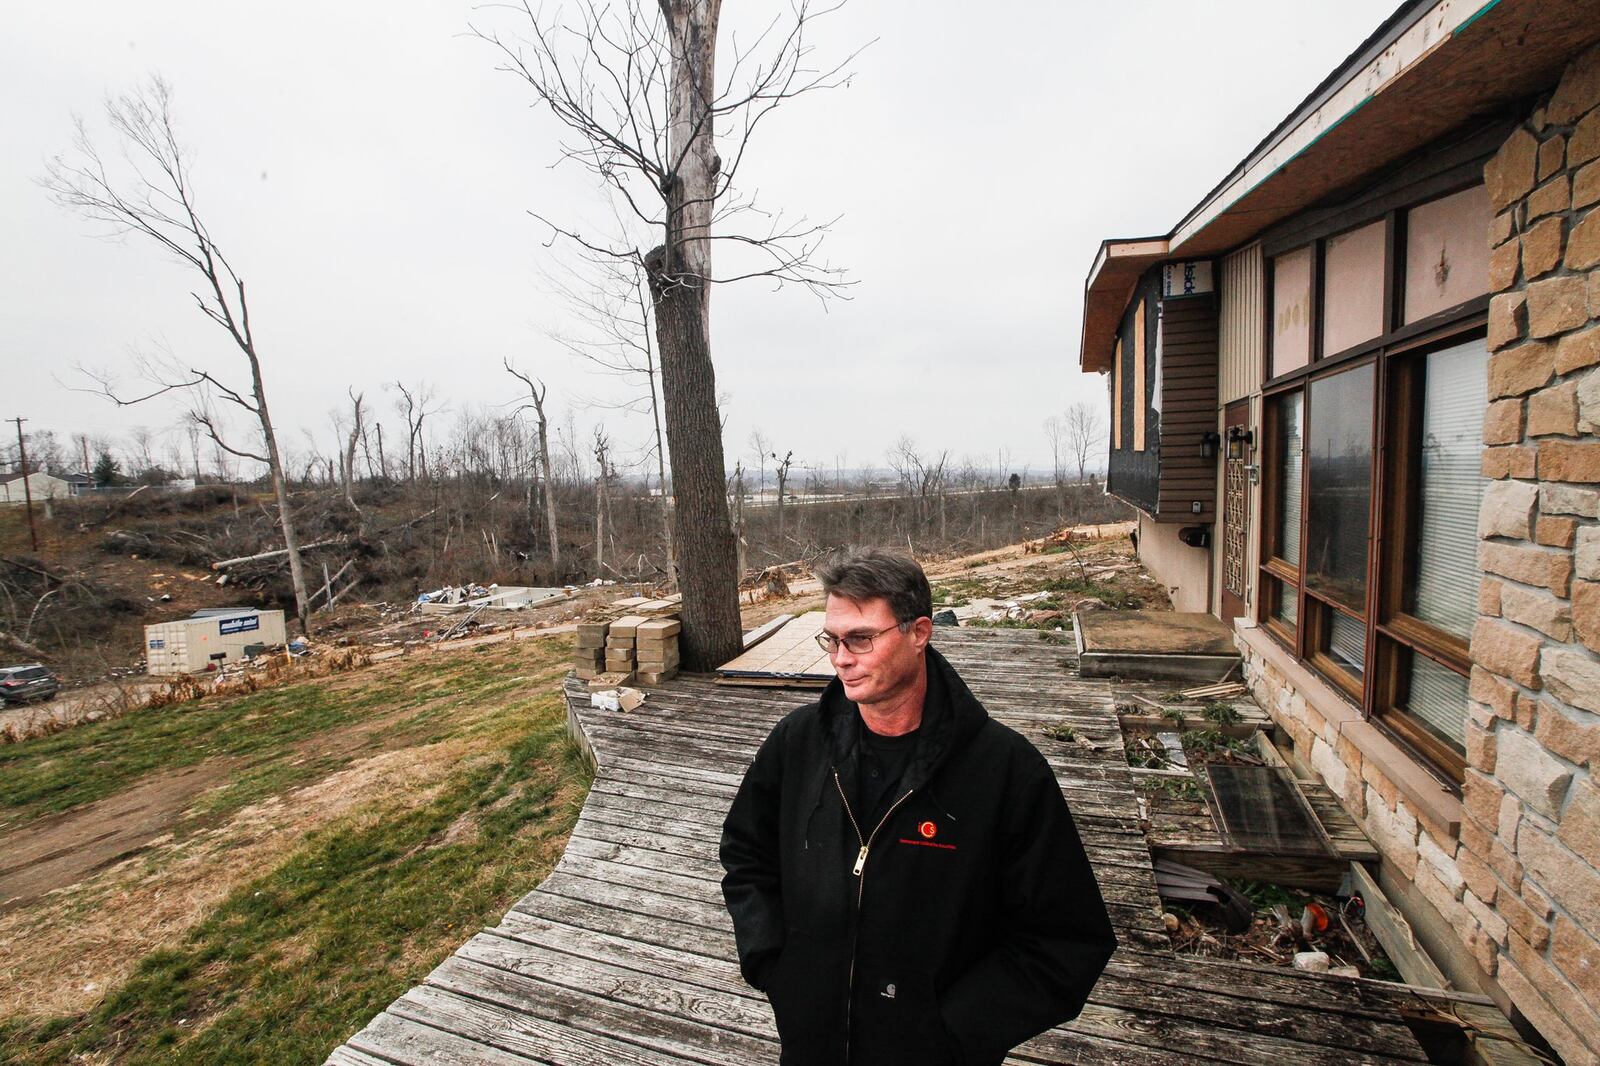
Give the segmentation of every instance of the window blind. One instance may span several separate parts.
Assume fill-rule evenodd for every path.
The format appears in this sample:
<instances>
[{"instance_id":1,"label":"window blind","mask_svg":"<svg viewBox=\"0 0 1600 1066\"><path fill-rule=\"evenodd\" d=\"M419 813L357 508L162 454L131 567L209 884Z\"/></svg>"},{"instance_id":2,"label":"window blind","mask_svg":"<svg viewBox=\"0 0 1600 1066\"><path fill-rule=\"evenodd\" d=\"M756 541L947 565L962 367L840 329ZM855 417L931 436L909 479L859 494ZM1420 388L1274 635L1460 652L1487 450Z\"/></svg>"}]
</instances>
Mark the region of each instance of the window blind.
<instances>
[{"instance_id":1,"label":"window blind","mask_svg":"<svg viewBox=\"0 0 1600 1066\"><path fill-rule=\"evenodd\" d=\"M1427 355L1421 428L1421 482L1413 606L1415 616L1466 640L1476 620L1481 573L1477 559L1479 510L1484 484L1481 469L1483 419L1487 404L1487 352L1485 340L1480 339Z\"/></svg>"},{"instance_id":2,"label":"window blind","mask_svg":"<svg viewBox=\"0 0 1600 1066\"><path fill-rule=\"evenodd\" d=\"M1303 393L1297 392L1285 397L1279 406L1279 413L1283 444L1281 495L1282 500L1280 534L1278 541L1282 558L1289 563L1298 565L1300 561L1302 472L1303 468Z\"/></svg>"},{"instance_id":3,"label":"window blind","mask_svg":"<svg viewBox=\"0 0 1600 1066\"><path fill-rule=\"evenodd\" d=\"M1408 710L1434 733L1460 751L1464 751L1464 729L1468 696L1468 678L1417 654L1411 654L1411 662Z\"/></svg>"},{"instance_id":4,"label":"window blind","mask_svg":"<svg viewBox=\"0 0 1600 1066\"><path fill-rule=\"evenodd\" d=\"M1366 627L1360 622L1352 619L1337 610L1328 609L1330 616L1328 635L1330 656L1356 678L1361 677L1364 671Z\"/></svg>"}]
</instances>

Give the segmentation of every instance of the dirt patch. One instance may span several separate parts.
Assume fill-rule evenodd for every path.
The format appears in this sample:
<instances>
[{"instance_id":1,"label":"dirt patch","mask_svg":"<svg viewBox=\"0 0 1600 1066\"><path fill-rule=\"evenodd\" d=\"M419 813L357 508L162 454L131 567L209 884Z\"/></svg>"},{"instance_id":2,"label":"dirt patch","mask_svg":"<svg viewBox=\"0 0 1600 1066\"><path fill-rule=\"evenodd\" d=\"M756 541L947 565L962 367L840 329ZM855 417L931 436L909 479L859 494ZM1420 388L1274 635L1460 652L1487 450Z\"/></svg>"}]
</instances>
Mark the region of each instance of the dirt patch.
<instances>
[{"instance_id":1,"label":"dirt patch","mask_svg":"<svg viewBox=\"0 0 1600 1066\"><path fill-rule=\"evenodd\" d=\"M381 752L309 785L243 809L222 824L179 841L150 839L142 853L0 917L0 1014L75 1014L92 1007L107 991L123 983L142 957L182 936L239 887L298 846L306 834L364 806L360 825L375 824L396 808L416 807L431 801L443 780L466 765L481 741L456 739L436 744Z\"/></svg>"},{"instance_id":2,"label":"dirt patch","mask_svg":"<svg viewBox=\"0 0 1600 1066\"><path fill-rule=\"evenodd\" d=\"M163 836L200 794L226 781L235 760L217 759L170 773L155 775L114 796L62 814L43 819L4 837L0 863L0 915L56 890L77 883L94 872L138 854Z\"/></svg>"}]
</instances>

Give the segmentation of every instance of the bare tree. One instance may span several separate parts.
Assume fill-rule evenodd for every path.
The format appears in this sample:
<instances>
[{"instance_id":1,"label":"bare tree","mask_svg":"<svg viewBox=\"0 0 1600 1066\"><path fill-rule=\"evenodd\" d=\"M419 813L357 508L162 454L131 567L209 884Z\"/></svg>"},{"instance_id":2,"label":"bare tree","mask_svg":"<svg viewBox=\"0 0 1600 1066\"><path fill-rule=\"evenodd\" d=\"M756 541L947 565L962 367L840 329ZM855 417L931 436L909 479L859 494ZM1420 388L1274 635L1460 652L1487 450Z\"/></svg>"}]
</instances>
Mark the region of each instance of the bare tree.
<instances>
[{"instance_id":1,"label":"bare tree","mask_svg":"<svg viewBox=\"0 0 1600 1066\"><path fill-rule=\"evenodd\" d=\"M355 476L354 469L357 444L364 436L363 405L364 394L355 392L353 386L349 391L352 407L352 424L340 457L340 471L343 493L346 503L358 517L363 513L354 500L353 487Z\"/></svg>"},{"instance_id":2,"label":"bare tree","mask_svg":"<svg viewBox=\"0 0 1600 1066\"><path fill-rule=\"evenodd\" d=\"M1078 480L1080 484L1084 481L1089 458L1096 449L1104 445L1104 423L1098 406L1081 401L1072 405L1066 412L1064 435L1068 452L1075 459L1078 471Z\"/></svg>"},{"instance_id":3,"label":"bare tree","mask_svg":"<svg viewBox=\"0 0 1600 1066\"><path fill-rule=\"evenodd\" d=\"M551 464L549 444L549 425L544 405L548 387L542 380L537 381L529 375L517 370L507 358L503 363L504 368L527 387L530 402L518 408L519 412L532 406L536 414L538 458L541 471L552 567L558 577L560 573L560 559L557 509L554 492L555 480Z\"/></svg>"},{"instance_id":4,"label":"bare tree","mask_svg":"<svg viewBox=\"0 0 1600 1066\"><path fill-rule=\"evenodd\" d=\"M601 245L572 228L543 219L557 236L599 255L639 262L648 280L661 367L667 438L673 462L675 542L696 546L678 560L683 600L682 661L691 670L713 667L741 650L736 549L728 513L725 464L709 329L709 286L752 276L801 284L824 296L842 277L815 255L827 226L753 211L754 203L734 191L753 130L778 105L806 92L842 83L841 68L813 70L806 30L819 12L799 0L788 23L771 25L752 46L765 54L734 48L732 76L719 88L714 72L721 0L585 0L545 18L525 0L516 8L524 36L510 40L480 31L500 51L505 65L573 136L561 156L589 169L625 208L641 239ZM725 241L742 254L733 273L718 277L712 270L712 241ZM740 232L727 228L745 210L766 222L760 230ZM718 126L733 132L719 156L716 140Z\"/></svg>"},{"instance_id":5,"label":"bare tree","mask_svg":"<svg viewBox=\"0 0 1600 1066\"><path fill-rule=\"evenodd\" d=\"M604 567L604 541L607 528L606 519L609 508L609 491L610 469L608 457L611 442L598 425L593 432L593 452L597 465L595 511L595 570L597 578Z\"/></svg>"},{"instance_id":6,"label":"bare tree","mask_svg":"<svg viewBox=\"0 0 1600 1066\"><path fill-rule=\"evenodd\" d=\"M771 453L770 458L774 460L778 487L777 510L778 535L780 544L784 535L784 506L786 491L790 468L792 464L793 451L789 450L780 461L776 452Z\"/></svg>"},{"instance_id":7,"label":"bare tree","mask_svg":"<svg viewBox=\"0 0 1600 1066\"><path fill-rule=\"evenodd\" d=\"M652 419L654 456L660 485L659 513L670 587L677 587L677 564L673 536L672 495L668 488L669 453L663 427L656 354L651 329L651 302L648 282L641 261L617 259L580 248L577 253L578 269L546 274L550 289L567 303L584 329L551 333L552 337L568 351L604 371L637 383L641 393L618 404L603 405L629 410L645 407Z\"/></svg>"},{"instance_id":8,"label":"bare tree","mask_svg":"<svg viewBox=\"0 0 1600 1066\"><path fill-rule=\"evenodd\" d=\"M765 485L765 463L768 457L772 452L772 442L763 432L760 428L751 428L748 440L758 460L758 492L764 501Z\"/></svg>"},{"instance_id":9,"label":"bare tree","mask_svg":"<svg viewBox=\"0 0 1600 1066\"><path fill-rule=\"evenodd\" d=\"M407 469L407 480L414 483L417 479L419 470L423 479L427 478L427 469L423 431L424 422L428 415L438 413L440 406L432 406L435 402L434 387L423 382L409 388L399 381L394 381L392 386L401 394L396 403L396 411L406 419L408 440Z\"/></svg>"},{"instance_id":10,"label":"bare tree","mask_svg":"<svg viewBox=\"0 0 1600 1066\"><path fill-rule=\"evenodd\" d=\"M78 124L73 157L58 156L49 163L42 183L57 204L123 234L134 233L150 240L200 275L204 285L191 294L204 315L226 332L248 367L249 386L233 386L212 371L169 363L154 378L155 390L132 399L118 396L109 377L98 376L103 392L121 405L138 403L175 390L190 391L196 399L189 416L223 452L265 464L272 480L302 631L311 632L309 603L282 455L268 408L260 359L251 324L245 285L200 218L190 174L190 158L178 138L172 114L170 87L157 76L143 86L106 102L106 116L132 173L114 179L81 119ZM257 450L227 441L209 401L214 397L249 415L261 435Z\"/></svg>"}]
</instances>

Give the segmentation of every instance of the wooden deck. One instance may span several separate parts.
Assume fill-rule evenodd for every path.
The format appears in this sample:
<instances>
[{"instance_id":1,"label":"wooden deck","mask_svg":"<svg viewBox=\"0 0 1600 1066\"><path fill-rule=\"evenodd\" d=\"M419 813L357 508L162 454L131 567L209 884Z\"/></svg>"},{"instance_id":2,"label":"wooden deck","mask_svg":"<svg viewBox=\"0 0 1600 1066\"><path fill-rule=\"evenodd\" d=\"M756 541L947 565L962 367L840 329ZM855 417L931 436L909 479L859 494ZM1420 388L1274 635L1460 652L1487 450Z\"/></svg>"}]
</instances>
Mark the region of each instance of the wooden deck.
<instances>
[{"instance_id":1,"label":"wooden deck","mask_svg":"<svg viewBox=\"0 0 1600 1066\"><path fill-rule=\"evenodd\" d=\"M569 710L598 761L596 781L559 866L494 927L478 934L329 1058L335 1064L543 1063L564 1066L775 1063L778 1051L770 1008L739 976L730 925L721 901L716 853L722 817L753 751L779 717L806 697L783 691L734 689L685 676L652 692L645 706L629 714L592 711L579 683L568 681ZM1018 1063L1166 1064L1176 1061L1249 1065L1426 1062L1399 1012L1415 998L1398 986L1178 956L1165 949L1153 878L1108 683L1078 678L1070 647L1028 631L939 629L935 639L991 713L1024 732L1051 760L1074 814L1122 942L1079 1020L1025 1043L1008 1061ZM1076 740L1056 740L1045 729L1071 724Z\"/></svg>"}]
</instances>

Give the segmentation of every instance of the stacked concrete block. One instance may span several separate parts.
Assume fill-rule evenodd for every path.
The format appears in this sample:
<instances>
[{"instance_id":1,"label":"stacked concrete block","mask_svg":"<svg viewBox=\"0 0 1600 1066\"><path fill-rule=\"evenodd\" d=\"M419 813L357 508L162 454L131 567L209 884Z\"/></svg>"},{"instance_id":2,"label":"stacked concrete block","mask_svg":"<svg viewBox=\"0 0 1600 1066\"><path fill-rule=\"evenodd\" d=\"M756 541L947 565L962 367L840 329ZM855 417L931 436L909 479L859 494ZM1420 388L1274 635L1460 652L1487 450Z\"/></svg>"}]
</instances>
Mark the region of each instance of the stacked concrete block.
<instances>
[{"instance_id":1,"label":"stacked concrete block","mask_svg":"<svg viewBox=\"0 0 1600 1066\"><path fill-rule=\"evenodd\" d=\"M639 623L635 629L635 657L639 681L644 684L662 684L677 674L679 663L678 637L682 625L676 618L658 618Z\"/></svg>"},{"instance_id":2,"label":"stacked concrete block","mask_svg":"<svg viewBox=\"0 0 1600 1066\"><path fill-rule=\"evenodd\" d=\"M583 622L578 625L576 636L574 656L575 671L578 678L585 680L593 679L605 670L605 661L608 624L604 622Z\"/></svg>"},{"instance_id":3,"label":"stacked concrete block","mask_svg":"<svg viewBox=\"0 0 1600 1066\"><path fill-rule=\"evenodd\" d=\"M635 669L635 631L638 625L648 620L641 616L626 616L611 623L609 629L605 647L605 664L607 672L632 673Z\"/></svg>"}]
</instances>

